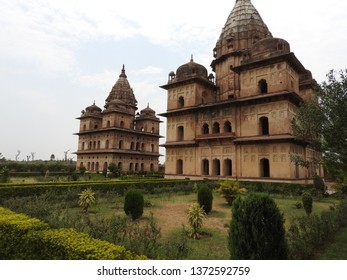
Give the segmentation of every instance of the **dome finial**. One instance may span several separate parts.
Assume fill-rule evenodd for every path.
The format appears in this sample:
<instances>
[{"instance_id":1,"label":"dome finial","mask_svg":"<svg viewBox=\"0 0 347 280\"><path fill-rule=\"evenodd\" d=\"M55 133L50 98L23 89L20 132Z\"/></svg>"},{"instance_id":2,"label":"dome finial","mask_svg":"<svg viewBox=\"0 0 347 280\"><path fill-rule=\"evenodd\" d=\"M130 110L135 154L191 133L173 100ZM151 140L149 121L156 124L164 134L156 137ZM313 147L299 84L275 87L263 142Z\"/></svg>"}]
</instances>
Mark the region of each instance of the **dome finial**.
<instances>
[{"instance_id":1,"label":"dome finial","mask_svg":"<svg viewBox=\"0 0 347 280\"><path fill-rule=\"evenodd\" d=\"M127 78L126 74L125 73L125 65L123 64L120 76L118 77L122 77Z\"/></svg>"},{"instance_id":2,"label":"dome finial","mask_svg":"<svg viewBox=\"0 0 347 280\"><path fill-rule=\"evenodd\" d=\"M190 62L193 62L193 54L191 54L191 58Z\"/></svg>"}]
</instances>

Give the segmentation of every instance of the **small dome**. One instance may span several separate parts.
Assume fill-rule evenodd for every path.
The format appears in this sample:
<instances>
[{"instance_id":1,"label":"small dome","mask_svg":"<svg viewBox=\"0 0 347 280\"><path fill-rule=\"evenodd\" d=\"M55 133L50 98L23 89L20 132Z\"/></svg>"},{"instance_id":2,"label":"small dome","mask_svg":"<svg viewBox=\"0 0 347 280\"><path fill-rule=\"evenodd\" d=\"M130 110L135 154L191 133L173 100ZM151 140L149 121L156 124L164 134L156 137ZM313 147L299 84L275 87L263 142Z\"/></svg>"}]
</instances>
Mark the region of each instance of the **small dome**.
<instances>
[{"instance_id":1,"label":"small dome","mask_svg":"<svg viewBox=\"0 0 347 280\"><path fill-rule=\"evenodd\" d=\"M142 110L141 109L140 115L142 116L146 115L147 116L155 116L155 114L156 114L154 110L149 107L149 103L147 106L147 108L146 108Z\"/></svg>"},{"instance_id":2,"label":"small dome","mask_svg":"<svg viewBox=\"0 0 347 280\"><path fill-rule=\"evenodd\" d=\"M207 78L208 74L207 69L202 65L194 62L193 59L193 58L190 59L192 60L188 63L182 65L177 69L176 74L176 79L183 79L190 78L198 76L205 78Z\"/></svg>"},{"instance_id":3,"label":"small dome","mask_svg":"<svg viewBox=\"0 0 347 280\"><path fill-rule=\"evenodd\" d=\"M95 100L94 103L90 106L86 107L86 113L101 113L102 109L100 108L96 105L95 104Z\"/></svg>"},{"instance_id":4,"label":"small dome","mask_svg":"<svg viewBox=\"0 0 347 280\"><path fill-rule=\"evenodd\" d=\"M290 46L288 42L282 39L278 38L267 38L262 40L261 40L254 44L251 50L251 56L252 58L259 57L266 58L264 57L269 57L280 54L289 53L290 53Z\"/></svg>"}]
</instances>

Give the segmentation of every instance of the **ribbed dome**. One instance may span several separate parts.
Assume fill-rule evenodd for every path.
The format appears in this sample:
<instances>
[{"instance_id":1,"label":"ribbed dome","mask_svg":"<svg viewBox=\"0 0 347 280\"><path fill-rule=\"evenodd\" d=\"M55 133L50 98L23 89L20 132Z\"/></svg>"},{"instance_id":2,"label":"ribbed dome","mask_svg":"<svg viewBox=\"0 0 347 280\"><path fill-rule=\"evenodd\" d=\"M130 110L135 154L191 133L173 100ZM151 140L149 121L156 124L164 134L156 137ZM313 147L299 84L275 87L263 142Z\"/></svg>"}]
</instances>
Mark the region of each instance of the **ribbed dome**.
<instances>
[{"instance_id":1,"label":"ribbed dome","mask_svg":"<svg viewBox=\"0 0 347 280\"><path fill-rule=\"evenodd\" d=\"M147 106L148 107L140 111L140 115L143 116L155 116L155 111L149 107L149 103Z\"/></svg>"},{"instance_id":2,"label":"ribbed dome","mask_svg":"<svg viewBox=\"0 0 347 280\"><path fill-rule=\"evenodd\" d=\"M272 36L267 26L263 21L260 15L256 9L253 5L250 0L236 0L236 3L227 20L221 34L220 39L230 37L237 33L250 31L254 31L259 34L261 38L271 37Z\"/></svg>"},{"instance_id":3,"label":"ribbed dome","mask_svg":"<svg viewBox=\"0 0 347 280\"><path fill-rule=\"evenodd\" d=\"M86 107L86 112L89 113L101 113L102 109L100 108L96 105L95 106L95 102L90 106Z\"/></svg>"},{"instance_id":4,"label":"ribbed dome","mask_svg":"<svg viewBox=\"0 0 347 280\"><path fill-rule=\"evenodd\" d=\"M109 102L116 99L121 101L130 106L136 107L137 103L137 100L136 100L132 89L127 79L127 77L125 73L124 64L120 75L118 80L117 80L110 93L106 100L106 104L105 107L107 107Z\"/></svg>"},{"instance_id":5,"label":"ribbed dome","mask_svg":"<svg viewBox=\"0 0 347 280\"><path fill-rule=\"evenodd\" d=\"M182 65L177 69L176 74L176 79L183 79L195 77L199 76L207 79L208 75L207 69L202 65L194 62L192 57L190 61L191 62Z\"/></svg>"}]
</instances>

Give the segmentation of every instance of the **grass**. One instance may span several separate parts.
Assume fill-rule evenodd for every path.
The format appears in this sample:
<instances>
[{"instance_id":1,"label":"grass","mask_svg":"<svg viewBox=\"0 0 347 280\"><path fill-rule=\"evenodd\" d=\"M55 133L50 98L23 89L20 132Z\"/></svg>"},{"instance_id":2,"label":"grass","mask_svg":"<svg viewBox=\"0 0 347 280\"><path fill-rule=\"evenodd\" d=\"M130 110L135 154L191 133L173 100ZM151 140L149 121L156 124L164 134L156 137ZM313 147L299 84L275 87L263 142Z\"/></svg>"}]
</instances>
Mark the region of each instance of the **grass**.
<instances>
[{"instance_id":1,"label":"grass","mask_svg":"<svg viewBox=\"0 0 347 280\"><path fill-rule=\"evenodd\" d=\"M162 193L164 194L148 195L144 196L145 200L149 207L145 207L143 216L139 222L146 223L152 214L160 229L161 236L159 241L164 243L173 240L178 239L183 227L187 230L189 230L187 214L189 207L198 200L195 193L186 194L180 193ZM228 230L231 219L231 207L226 204L225 200L216 193L214 193L213 206L212 210L205 221L202 231L201 238L198 240L188 239L188 245L190 248L189 253L186 259L199 260L203 259L210 260L216 260L229 259L228 242ZM96 204L89 208L89 214L90 219L110 218L114 216L126 217L123 208L124 198L111 192L106 194L96 193ZM76 204L72 201L75 194L66 195L66 197L51 197L47 196L37 207L42 208L46 205L52 205L58 209L62 207L62 201L65 201L66 209L61 215L79 216L84 211L77 206L78 196L76 192ZM302 199L299 197L285 197L272 195L284 217L287 223L296 217L306 215L305 210L296 208L294 204ZM328 210L330 206L336 204L338 201L327 199L313 202L313 211L317 214L325 210ZM34 196L32 204L26 202L23 204L33 207L36 199ZM22 201L16 201L17 205L21 206L23 212L24 210Z\"/></svg>"},{"instance_id":2,"label":"grass","mask_svg":"<svg viewBox=\"0 0 347 280\"><path fill-rule=\"evenodd\" d=\"M344 228L337 234L334 240L324 251L320 256L319 258L322 260L347 260L347 228Z\"/></svg>"}]
</instances>

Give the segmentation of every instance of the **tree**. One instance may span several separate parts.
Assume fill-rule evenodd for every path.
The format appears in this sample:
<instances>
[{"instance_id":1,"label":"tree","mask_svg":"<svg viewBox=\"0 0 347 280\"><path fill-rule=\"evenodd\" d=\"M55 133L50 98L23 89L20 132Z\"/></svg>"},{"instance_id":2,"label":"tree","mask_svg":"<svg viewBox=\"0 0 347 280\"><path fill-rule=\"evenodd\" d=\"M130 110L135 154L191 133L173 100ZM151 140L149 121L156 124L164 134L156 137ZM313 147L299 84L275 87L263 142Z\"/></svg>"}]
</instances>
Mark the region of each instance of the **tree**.
<instances>
[{"instance_id":1,"label":"tree","mask_svg":"<svg viewBox=\"0 0 347 280\"><path fill-rule=\"evenodd\" d=\"M91 188L88 188L83 191L82 192L79 196L79 204L86 213L88 213L88 211L89 207L95 203L95 194L92 190Z\"/></svg>"},{"instance_id":2,"label":"tree","mask_svg":"<svg viewBox=\"0 0 347 280\"><path fill-rule=\"evenodd\" d=\"M203 185L198 188L198 202L200 206L201 207L203 208L206 214L210 213L212 209L213 196L212 191L208 186L204 185Z\"/></svg>"},{"instance_id":3,"label":"tree","mask_svg":"<svg viewBox=\"0 0 347 280\"><path fill-rule=\"evenodd\" d=\"M204 221L206 218L206 214L203 208L204 207L200 207L199 204L196 203L190 206L188 213L188 222L192 229L191 237L195 239L199 239L199 232L203 225Z\"/></svg>"},{"instance_id":4,"label":"tree","mask_svg":"<svg viewBox=\"0 0 347 280\"><path fill-rule=\"evenodd\" d=\"M234 200L238 196L247 192L247 190L246 189L241 187L239 181L224 181L219 184L219 189L216 191L219 192L225 198L229 206L230 205L231 206Z\"/></svg>"},{"instance_id":5,"label":"tree","mask_svg":"<svg viewBox=\"0 0 347 280\"><path fill-rule=\"evenodd\" d=\"M144 205L144 199L143 195L139 190L131 189L126 193L126 194L124 202L124 211L126 215L130 215L131 216L133 221L139 218L143 215Z\"/></svg>"},{"instance_id":6,"label":"tree","mask_svg":"<svg viewBox=\"0 0 347 280\"><path fill-rule=\"evenodd\" d=\"M111 177L116 178L120 176L120 171L118 167L115 163L111 163L108 167L109 172L110 170L111 176Z\"/></svg>"},{"instance_id":7,"label":"tree","mask_svg":"<svg viewBox=\"0 0 347 280\"><path fill-rule=\"evenodd\" d=\"M285 236L284 221L283 216L280 212L274 200L267 195L263 194L250 194L244 198L239 197L233 202L232 209L232 218L229 230L229 248L231 259L258 260L270 260L287 259L287 245Z\"/></svg>"},{"instance_id":8,"label":"tree","mask_svg":"<svg viewBox=\"0 0 347 280\"><path fill-rule=\"evenodd\" d=\"M311 147L322 154L322 159L318 156L314 157L310 162L306 161L299 157L293 159L296 163L306 167L310 164L323 164L330 174L341 180L347 177L347 109L347 69L336 72L332 70L327 74L328 80L320 85L315 91L316 95L315 99L302 105L299 109L295 118L292 123L293 131L298 138L308 142Z\"/></svg>"}]
</instances>

